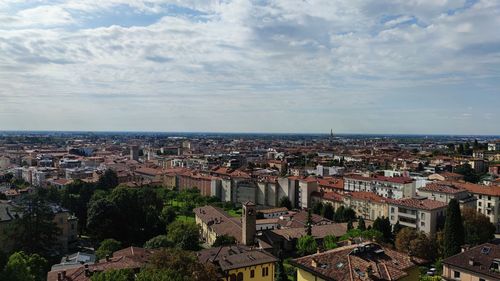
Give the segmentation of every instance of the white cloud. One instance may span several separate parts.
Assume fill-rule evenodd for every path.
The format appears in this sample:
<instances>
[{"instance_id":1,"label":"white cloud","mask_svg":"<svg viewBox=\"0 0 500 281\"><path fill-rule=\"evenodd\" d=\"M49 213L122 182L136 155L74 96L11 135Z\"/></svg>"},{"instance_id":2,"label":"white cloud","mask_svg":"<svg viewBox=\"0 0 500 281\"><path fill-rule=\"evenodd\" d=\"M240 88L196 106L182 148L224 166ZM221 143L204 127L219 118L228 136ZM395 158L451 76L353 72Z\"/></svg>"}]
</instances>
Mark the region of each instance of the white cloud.
<instances>
[{"instance_id":1,"label":"white cloud","mask_svg":"<svg viewBox=\"0 0 500 281\"><path fill-rule=\"evenodd\" d=\"M373 1L308 1L274 0L265 2L244 0L224 1L113 1L64 1L60 4L35 6L11 14L0 6L0 15L15 19L9 26L0 27L0 99L20 105L28 116L47 107L65 109L75 104L88 107L76 111L88 117L90 126L98 126L98 110L107 111L112 121L126 129L126 121L137 117L128 117L126 113L173 120L163 129L184 130L178 124L200 131L199 123L211 130L237 130L257 130L260 124L266 130L292 129L297 125L300 131L320 131L324 124L314 123L315 115L330 120L347 132L381 125L367 120L361 123L356 121L359 111L369 112L374 119L383 118L390 123L389 116L376 111L391 111L397 100L404 104L407 91L431 88L424 96L468 84L494 91L498 83L487 80L498 77L500 36L495 27L500 26L499 3L483 1L463 10L464 1ZM117 25L93 27L94 14L104 15L120 6L127 6L132 14L161 15L161 19L152 24L127 27ZM21 116L0 107L1 118L11 124ZM183 14L182 10L167 5L178 5L199 11L202 15ZM438 110L423 106L412 110L431 116ZM221 123L210 124L205 118L210 115L222 120L226 116L234 116ZM277 121L256 124L251 117L256 115ZM498 96L485 106L499 105ZM46 116L47 121L57 120L51 113ZM448 116L460 116L459 108ZM335 121L340 111L344 121ZM161 122L156 122L155 129L161 128ZM290 125L282 125L287 120L293 120ZM450 110L443 101L443 110ZM0 121L0 129L7 126Z\"/></svg>"}]
</instances>

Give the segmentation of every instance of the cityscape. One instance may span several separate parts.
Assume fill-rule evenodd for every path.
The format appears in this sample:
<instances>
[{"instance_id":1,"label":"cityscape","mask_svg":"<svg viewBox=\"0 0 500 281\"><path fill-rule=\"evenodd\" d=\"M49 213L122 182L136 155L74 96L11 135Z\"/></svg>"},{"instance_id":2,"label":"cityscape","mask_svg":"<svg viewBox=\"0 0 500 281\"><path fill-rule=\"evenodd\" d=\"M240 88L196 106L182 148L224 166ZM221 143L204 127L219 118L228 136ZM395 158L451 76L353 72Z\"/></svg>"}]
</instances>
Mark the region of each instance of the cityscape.
<instances>
[{"instance_id":1,"label":"cityscape","mask_svg":"<svg viewBox=\"0 0 500 281\"><path fill-rule=\"evenodd\" d=\"M0 5L0 281L500 281L500 31L500 0L409 0L405 1L309 0L1 0Z\"/></svg>"},{"instance_id":2,"label":"cityscape","mask_svg":"<svg viewBox=\"0 0 500 281\"><path fill-rule=\"evenodd\" d=\"M8 260L5 274L10 278L9 264L18 258L29 265L34 259L41 272L50 265L49 272L38 278L49 280L373 280L454 280L458 277L498 281L500 244L496 238L500 232L500 136L336 135L332 129L329 134L288 134L56 132L0 132L1 248L6 254L16 250Z\"/></svg>"}]
</instances>

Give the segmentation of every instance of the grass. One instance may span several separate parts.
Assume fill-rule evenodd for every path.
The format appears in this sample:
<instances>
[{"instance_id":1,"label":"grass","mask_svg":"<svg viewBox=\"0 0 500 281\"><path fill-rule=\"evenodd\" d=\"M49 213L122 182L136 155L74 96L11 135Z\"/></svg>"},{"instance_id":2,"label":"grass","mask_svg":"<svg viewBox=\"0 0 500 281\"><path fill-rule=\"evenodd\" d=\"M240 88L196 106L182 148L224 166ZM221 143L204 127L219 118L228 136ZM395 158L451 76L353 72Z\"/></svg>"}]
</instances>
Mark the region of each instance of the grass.
<instances>
[{"instance_id":1,"label":"grass","mask_svg":"<svg viewBox=\"0 0 500 281\"><path fill-rule=\"evenodd\" d=\"M178 221L182 221L186 222L195 223L195 218L193 216L177 215L176 220Z\"/></svg>"},{"instance_id":2,"label":"grass","mask_svg":"<svg viewBox=\"0 0 500 281\"><path fill-rule=\"evenodd\" d=\"M232 209L228 209L230 210L226 210L226 211L230 216L235 217L241 217L242 211L241 209L236 210Z\"/></svg>"}]
</instances>

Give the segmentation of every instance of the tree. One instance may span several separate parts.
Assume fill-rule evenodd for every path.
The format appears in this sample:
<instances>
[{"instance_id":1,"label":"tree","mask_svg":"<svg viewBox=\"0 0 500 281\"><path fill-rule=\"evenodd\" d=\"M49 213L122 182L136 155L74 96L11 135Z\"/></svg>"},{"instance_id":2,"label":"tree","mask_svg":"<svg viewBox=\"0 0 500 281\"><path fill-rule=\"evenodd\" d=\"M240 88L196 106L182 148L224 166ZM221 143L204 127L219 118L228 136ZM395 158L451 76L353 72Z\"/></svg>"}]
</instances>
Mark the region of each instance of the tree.
<instances>
[{"instance_id":1,"label":"tree","mask_svg":"<svg viewBox=\"0 0 500 281\"><path fill-rule=\"evenodd\" d=\"M107 239L103 241L102 241L99 247L96 252L96 255L98 259L102 259L106 257L107 256L112 256L113 252L120 250L122 247L122 243L114 239Z\"/></svg>"},{"instance_id":2,"label":"tree","mask_svg":"<svg viewBox=\"0 0 500 281\"><path fill-rule=\"evenodd\" d=\"M172 242L169 241L166 235L158 235L145 242L144 247L144 248L151 249L164 248L173 247L174 246Z\"/></svg>"},{"instance_id":3,"label":"tree","mask_svg":"<svg viewBox=\"0 0 500 281\"><path fill-rule=\"evenodd\" d=\"M152 255L150 264L138 274L136 281L195 281L218 280L217 272L215 268L211 263L201 264L198 260L194 253L178 249L162 249Z\"/></svg>"},{"instance_id":4,"label":"tree","mask_svg":"<svg viewBox=\"0 0 500 281\"><path fill-rule=\"evenodd\" d=\"M355 227L353 227L353 223L352 220L349 220L347 224L347 230L351 230Z\"/></svg>"},{"instance_id":5,"label":"tree","mask_svg":"<svg viewBox=\"0 0 500 281\"><path fill-rule=\"evenodd\" d=\"M285 196L281 197L279 206L282 207L284 207L288 209L289 210L293 209L292 208L292 201L289 200L291 199L287 197L289 196Z\"/></svg>"},{"instance_id":6,"label":"tree","mask_svg":"<svg viewBox=\"0 0 500 281\"><path fill-rule=\"evenodd\" d=\"M302 256L312 254L316 252L317 250L317 244L314 238L310 235L305 235L301 237L300 237L297 242L297 253Z\"/></svg>"},{"instance_id":7,"label":"tree","mask_svg":"<svg viewBox=\"0 0 500 281\"><path fill-rule=\"evenodd\" d=\"M99 272L95 273L91 278L91 281L134 281L134 271L131 269L112 269L107 271Z\"/></svg>"},{"instance_id":8,"label":"tree","mask_svg":"<svg viewBox=\"0 0 500 281\"><path fill-rule=\"evenodd\" d=\"M399 219L396 223L397 224L394 224L392 232L392 236L395 237L396 237L396 236L402 228L404 228L404 226L403 226L399 223Z\"/></svg>"},{"instance_id":9,"label":"tree","mask_svg":"<svg viewBox=\"0 0 500 281\"><path fill-rule=\"evenodd\" d=\"M343 222L344 214L345 207L342 205L340 206L339 207L335 212L334 217L334 221L337 222Z\"/></svg>"},{"instance_id":10,"label":"tree","mask_svg":"<svg viewBox=\"0 0 500 281\"><path fill-rule=\"evenodd\" d=\"M176 220L177 215L174 207L170 206L164 206L161 213L161 218L164 224L167 225L171 223Z\"/></svg>"},{"instance_id":11,"label":"tree","mask_svg":"<svg viewBox=\"0 0 500 281\"><path fill-rule=\"evenodd\" d=\"M332 205L328 203L325 203L322 212L322 216L326 218L326 219L333 220L335 212L335 211Z\"/></svg>"},{"instance_id":12,"label":"tree","mask_svg":"<svg viewBox=\"0 0 500 281\"><path fill-rule=\"evenodd\" d=\"M216 247L232 245L236 244L236 240L235 237L226 235L219 235L221 236L217 236L212 246L212 247Z\"/></svg>"},{"instance_id":13,"label":"tree","mask_svg":"<svg viewBox=\"0 0 500 281\"><path fill-rule=\"evenodd\" d=\"M99 179L97 183L97 187L103 189L112 189L119 185L118 178L116 172L110 169L107 169L104 173Z\"/></svg>"},{"instance_id":14,"label":"tree","mask_svg":"<svg viewBox=\"0 0 500 281\"><path fill-rule=\"evenodd\" d=\"M445 258L459 253L464 242L464 229L463 227L461 213L458 201L455 199L451 199L448 205L447 210L444 229L443 250L443 254Z\"/></svg>"},{"instance_id":15,"label":"tree","mask_svg":"<svg viewBox=\"0 0 500 281\"><path fill-rule=\"evenodd\" d=\"M323 207L323 203L320 201L313 203L312 212L315 214L320 215L322 213Z\"/></svg>"},{"instance_id":16,"label":"tree","mask_svg":"<svg viewBox=\"0 0 500 281\"><path fill-rule=\"evenodd\" d=\"M366 229L366 227L364 219L361 216L358 220L358 224L357 228L361 230L361 231L365 231Z\"/></svg>"},{"instance_id":17,"label":"tree","mask_svg":"<svg viewBox=\"0 0 500 281\"><path fill-rule=\"evenodd\" d=\"M332 249L337 248L337 238L333 235L328 235L324 237L323 242L323 247L325 250L329 250Z\"/></svg>"},{"instance_id":18,"label":"tree","mask_svg":"<svg viewBox=\"0 0 500 281\"><path fill-rule=\"evenodd\" d=\"M455 168L455 172L464 176L464 180L468 182L475 183L479 182L480 178L480 177L471 166L470 164L465 164Z\"/></svg>"},{"instance_id":19,"label":"tree","mask_svg":"<svg viewBox=\"0 0 500 281\"><path fill-rule=\"evenodd\" d=\"M176 221L168 226L167 231L167 238L176 245L180 248L184 250L197 250L199 247L199 227L195 223L189 222L180 221Z\"/></svg>"},{"instance_id":20,"label":"tree","mask_svg":"<svg viewBox=\"0 0 500 281\"><path fill-rule=\"evenodd\" d=\"M374 222L372 228L382 233L382 241L388 243L392 241L393 240L392 231L392 227L390 223L389 218L383 217L378 217Z\"/></svg>"},{"instance_id":21,"label":"tree","mask_svg":"<svg viewBox=\"0 0 500 281\"><path fill-rule=\"evenodd\" d=\"M349 207L344 209L342 215L343 219L342 220L343 222L347 222L351 220L355 220L356 219L356 215L355 211L351 208Z\"/></svg>"},{"instance_id":22,"label":"tree","mask_svg":"<svg viewBox=\"0 0 500 281\"><path fill-rule=\"evenodd\" d=\"M288 281L288 277L285 269L283 264L283 260L282 259L278 259L280 260L276 263L276 268L275 281Z\"/></svg>"},{"instance_id":23,"label":"tree","mask_svg":"<svg viewBox=\"0 0 500 281\"><path fill-rule=\"evenodd\" d=\"M59 229L54 221L54 212L47 202L45 201L36 194L34 194L25 198L15 212L21 215L19 218L14 220L7 231L7 235L11 240L15 241L15 248L30 254L32 253L36 253L46 257L50 255L56 245L55 241L57 236L61 230Z\"/></svg>"},{"instance_id":24,"label":"tree","mask_svg":"<svg viewBox=\"0 0 500 281\"><path fill-rule=\"evenodd\" d=\"M488 217L478 212L472 208L462 208L462 215L464 226L464 243L472 246L484 243L494 238L494 236L496 229L494 225L490 221Z\"/></svg>"},{"instance_id":25,"label":"tree","mask_svg":"<svg viewBox=\"0 0 500 281\"><path fill-rule=\"evenodd\" d=\"M104 238L108 237L118 238L120 235L117 231L114 218L118 212L117 207L112 201L106 198L102 198L95 201L90 201L89 204L87 218L87 228L96 239L99 240L106 239Z\"/></svg>"},{"instance_id":26,"label":"tree","mask_svg":"<svg viewBox=\"0 0 500 281\"><path fill-rule=\"evenodd\" d=\"M2 280L17 281L42 281L46 280L46 270L48 266L48 262L38 254L33 254L29 255L21 251L13 253L9 258L4 270L3 276Z\"/></svg>"},{"instance_id":27,"label":"tree","mask_svg":"<svg viewBox=\"0 0 500 281\"><path fill-rule=\"evenodd\" d=\"M311 209L308 209L307 217L305 226L307 235L312 235L312 223L313 225L312 218Z\"/></svg>"}]
</instances>

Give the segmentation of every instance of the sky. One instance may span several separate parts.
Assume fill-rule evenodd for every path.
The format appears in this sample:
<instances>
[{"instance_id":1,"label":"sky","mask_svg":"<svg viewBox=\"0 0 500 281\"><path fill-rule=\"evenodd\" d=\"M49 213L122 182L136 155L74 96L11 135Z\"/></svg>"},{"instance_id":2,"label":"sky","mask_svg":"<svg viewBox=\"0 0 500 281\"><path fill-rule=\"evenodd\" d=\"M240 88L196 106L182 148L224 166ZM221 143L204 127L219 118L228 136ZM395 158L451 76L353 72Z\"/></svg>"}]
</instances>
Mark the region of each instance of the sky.
<instances>
[{"instance_id":1,"label":"sky","mask_svg":"<svg viewBox=\"0 0 500 281\"><path fill-rule=\"evenodd\" d=\"M465 1L457 0L253 0L81 0L39 1L1 0L0 5L0 130L47 130L219 132L274 132L329 133L331 128L336 133L465 134L500 134L500 0Z\"/></svg>"}]
</instances>

